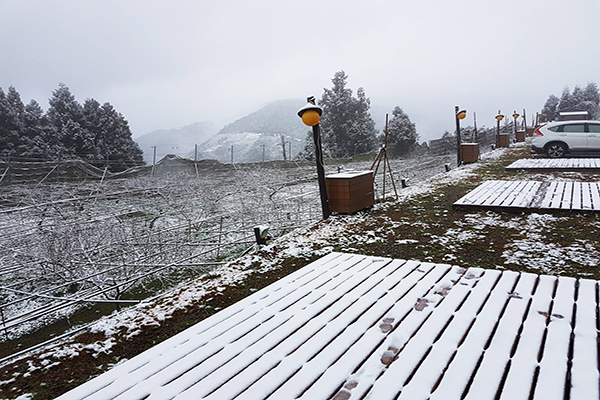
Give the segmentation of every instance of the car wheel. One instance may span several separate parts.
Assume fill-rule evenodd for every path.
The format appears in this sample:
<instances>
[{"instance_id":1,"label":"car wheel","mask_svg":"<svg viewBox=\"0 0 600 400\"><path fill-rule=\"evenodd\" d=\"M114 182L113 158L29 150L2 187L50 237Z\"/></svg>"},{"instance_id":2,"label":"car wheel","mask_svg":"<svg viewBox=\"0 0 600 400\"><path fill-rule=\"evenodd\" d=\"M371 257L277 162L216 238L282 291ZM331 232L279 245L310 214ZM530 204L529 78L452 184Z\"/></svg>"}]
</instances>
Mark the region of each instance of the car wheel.
<instances>
[{"instance_id":1,"label":"car wheel","mask_svg":"<svg viewBox=\"0 0 600 400\"><path fill-rule=\"evenodd\" d=\"M550 144L546 146L545 152L548 157L553 158L558 158L562 157L566 154L567 150L567 146L561 143L550 143Z\"/></svg>"}]
</instances>

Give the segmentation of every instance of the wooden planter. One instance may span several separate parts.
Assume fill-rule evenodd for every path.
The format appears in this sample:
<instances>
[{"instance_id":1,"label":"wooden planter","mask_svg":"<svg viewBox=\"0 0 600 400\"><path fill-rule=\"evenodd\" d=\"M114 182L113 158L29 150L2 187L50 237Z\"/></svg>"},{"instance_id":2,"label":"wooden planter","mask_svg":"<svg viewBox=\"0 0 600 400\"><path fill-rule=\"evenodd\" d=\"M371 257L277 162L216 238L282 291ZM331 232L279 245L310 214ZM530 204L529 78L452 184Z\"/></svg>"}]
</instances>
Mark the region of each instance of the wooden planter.
<instances>
[{"instance_id":1,"label":"wooden planter","mask_svg":"<svg viewBox=\"0 0 600 400\"><path fill-rule=\"evenodd\" d=\"M358 171L352 172L340 173L326 176L326 185L329 202L329 207L332 212L345 213L352 213L365 208L370 207L374 204L374 192L373 175L372 171Z\"/></svg>"},{"instance_id":2,"label":"wooden planter","mask_svg":"<svg viewBox=\"0 0 600 400\"><path fill-rule=\"evenodd\" d=\"M526 133L525 131L517 131L516 134L516 142L523 142L525 141L525 137Z\"/></svg>"},{"instance_id":3,"label":"wooden planter","mask_svg":"<svg viewBox=\"0 0 600 400\"><path fill-rule=\"evenodd\" d=\"M479 143L461 143L462 161L465 163L469 163L476 162L479 158Z\"/></svg>"},{"instance_id":4,"label":"wooden planter","mask_svg":"<svg viewBox=\"0 0 600 400\"><path fill-rule=\"evenodd\" d=\"M509 147L509 139L510 135L508 134L499 134L501 135L497 135L497 147Z\"/></svg>"}]
</instances>

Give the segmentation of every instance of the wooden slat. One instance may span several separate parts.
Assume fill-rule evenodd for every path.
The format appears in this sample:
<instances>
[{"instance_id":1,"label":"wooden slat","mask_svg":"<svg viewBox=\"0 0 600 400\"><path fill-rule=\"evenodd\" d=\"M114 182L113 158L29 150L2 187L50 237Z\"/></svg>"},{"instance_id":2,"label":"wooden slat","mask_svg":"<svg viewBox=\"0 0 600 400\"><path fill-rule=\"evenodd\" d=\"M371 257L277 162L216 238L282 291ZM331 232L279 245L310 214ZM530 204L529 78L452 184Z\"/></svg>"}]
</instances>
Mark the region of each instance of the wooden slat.
<instances>
[{"instance_id":1,"label":"wooden slat","mask_svg":"<svg viewBox=\"0 0 600 400\"><path fill-rule=\"evenodd\" d=\"M540 159L519 159L505 168L509 170L587 170L600 169L600 158L574 158L552 159L542 158Z\"/></svg>"},{"instance_id":2,"label":"wooden slat","mask_svg":"<svg viewBox=\"0 0 600 400\"><path fill-rule=\"evenodd\" d=\"M527 210L542 210L546 211L559 210L587 211L600 212L600 185L596 182L581 182L559 181L546 182L530 181L486 181L454 203L455 207L477 207L497 209L516 209L520 211Z\"/></svg>"},{"instance_id":3,"label":"wooden slat","mask_svg":"<svg viewBox=\"0 0 600 400\"><path fill-rule=\"evenodd\" d=\"M364 399L526 399L547 400L568 398L585 400L598 398L598 282L509 271L489 270L339 253L333 253L286 277L66 394L58 399L247 399L328 399L341 400Z\"/></svg>"},{"instance_id":4,"label":"wooden slat","mask_svg":"<svg viewBox=\"0 0 600 400\"><path fill-rule=\"evenodd\" d=\"M551 308L548 312L547 333L545 340L545 345L542 350L538 382L544 382L535 386L534 398L564 400L565 387L569 357L569 350L571 334L571 323L574 303L575 279L567 277L559 277L556 292Z\"/></svg>"},{"instance_id":5,"label":"wooden slat","mask_svg":"<svg viewBox=\"0 0 600 400\"><path fill-rule=\"evenodd\" d=\"M596 400L600 398L600 393L598 385L600 381L600 374L598 370L597 356L598 352L597 343L598 343L597 316L597 310L598 306L596 302L591 300L596 298L597 282L585 279L579 281L578 296L576 303L576 316L575 320L572 367L570 375L572 388L571 393L571 398L581 400Z\"/></svg>"}]
</instances>

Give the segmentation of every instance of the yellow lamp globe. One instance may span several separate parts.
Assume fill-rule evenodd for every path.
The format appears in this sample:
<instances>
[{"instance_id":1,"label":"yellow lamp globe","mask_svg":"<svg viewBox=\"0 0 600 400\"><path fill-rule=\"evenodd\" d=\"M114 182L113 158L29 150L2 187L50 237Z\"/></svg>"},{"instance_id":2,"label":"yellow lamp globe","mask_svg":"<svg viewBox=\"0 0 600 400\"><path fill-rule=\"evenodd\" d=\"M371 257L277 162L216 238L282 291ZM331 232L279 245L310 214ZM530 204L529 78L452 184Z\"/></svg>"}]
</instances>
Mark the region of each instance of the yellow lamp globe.
<instances>
[{"instance_id":1,"label":"yellow lamp globe","mask_svg":"<svg viewBox=\"0 0 600 400\"><path fill-rule=\"evenodd\" d=\"M505 116L500 114L495 117L498 121L504 120L503 119L504 117Z\"/></svg>"},{"instance_id":2,"label":"yellow lamp globe","mask_svg":"<svg viewBox=\"0 0 600 400\"><path fill-rule=\"evenodd\" d=\"M303 113L301 118L302 118L303 123L308 126L314 126L318 124L320 120L320 116L318 112L315 110L308 110Z\"/></svg>"},{"instance_id":3,"label":"yellow lamp globe","mask_svg":"<svg viewBox=\"0 0 600 400\"><path fill-rule=\"evenodd\" d=\"M457 113L456 117L460 120L464 119L466 116L466 111L464 110L462 110Z\"/></svg>"}]
</instances>

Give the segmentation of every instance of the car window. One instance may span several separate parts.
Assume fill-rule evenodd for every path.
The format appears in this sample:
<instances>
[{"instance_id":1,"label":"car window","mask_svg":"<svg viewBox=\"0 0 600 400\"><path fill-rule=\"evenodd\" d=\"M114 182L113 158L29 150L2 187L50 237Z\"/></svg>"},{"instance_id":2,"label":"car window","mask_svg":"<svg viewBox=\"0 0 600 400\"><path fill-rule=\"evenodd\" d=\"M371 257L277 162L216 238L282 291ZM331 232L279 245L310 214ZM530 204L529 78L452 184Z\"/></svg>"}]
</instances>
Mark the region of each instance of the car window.
<instances>
[{"instance_id":1,"label":"car window","mask_svg":"<svg viewBox=\"0 0 600 400\"><path fill-rule=\"evenodd\" d=\"M551 127L550 127L547 129L553 132L558 132L560 127L562 126L553 126Z\"/></svg>"},{"instance_id":2,"label":"car window","mask_svg":"<svg viewBox=\"0 0 600 400\"><path fill-rule=\"evenodd\" d=\"M588 126L589 132L598 133L600 133L600 124L588 124Z\"/></svg>"},{"instance_id":3,"label":"car window","mask_svg":"<svg viewBox=\"0 0 600 400\"><path fill-rule=\"evenodd\" d=\"M583 124L571 124L567 125L564 125L563 132L585 132L585 125Z\"/></svg>"}]
</instances>

